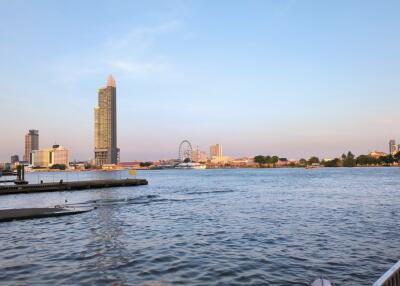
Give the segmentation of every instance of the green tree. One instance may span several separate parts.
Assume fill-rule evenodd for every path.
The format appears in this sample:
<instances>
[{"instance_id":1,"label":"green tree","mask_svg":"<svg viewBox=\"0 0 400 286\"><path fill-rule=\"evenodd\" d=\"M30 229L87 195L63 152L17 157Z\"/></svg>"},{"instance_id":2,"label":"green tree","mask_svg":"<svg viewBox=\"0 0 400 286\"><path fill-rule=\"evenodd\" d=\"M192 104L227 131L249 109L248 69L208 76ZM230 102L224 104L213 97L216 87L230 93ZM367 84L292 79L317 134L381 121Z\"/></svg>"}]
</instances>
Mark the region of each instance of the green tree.
<instances>
[{"instance_id":1,"label":"green tree","mask_svg":"<svg viewBox=\"0 0 400 286\"><path fill-rule=\"evenodd\" d=\"M302 157L299 161L299 165L304 166L307 164L307 160L303 158Z\"/></svg>"},{"instance_id":2,"label":"green tree","mask_svg":"<svg viewBox=\"0 0 400 286\"><path fill-rule=\"evenodd\" d=\"M349 151L345 156L343 153L342 157L343 159L343 155L344 155L343 166L346 167L354 167L356 166L356 162L354 154L353 154Z\"/></svg>"},{"instance_id":3,"label":"green tree","mask_svg":"<svg viewBox=\"0 0 400 286\"><path fill-rule=\"evenodd\" d=\"M271 159L271 163L273 164L275 164L279 161L279 157L275 155L275 157L274 155Z\"/></svg>"},{"instance_id":4,"label":"green tree","mask_svg":"<svg viewBox=\"0 0 400 286\"><path fill-rule=\"evenodd\" d=\"M340 159L338 158L334 158L336 159L325 161L323 161L322 164L326 167L339 167L340 165Z\"/></svg>"},{"instance_id":5,"label":"green tree","mask_svg":"<svg viewBox=\"0 0 400 286\"><path fill-rule=\"evenodd\" d=\"M140 167L148 167L152 165L152 162L140 162L139 166L140 164Z\"/></svg>"},{"instance_id":6,"label":"green tree","mask_svg":"<svg viewBox=\"0 0 400 286\"><path fill-rule=\"evenodd\" d=\"M261 155L258 155L254 157L254 162L260 165L258 166L260 167L264 164L266 163L266 159L265 157Z\"/></svg>"},{"instance_id":7,"label":"green tree","mask_svg":"<svg viewBox=\"0 0 400 286\"><path fill-rule=\"evenodd\" d=\"M64 170L66 169L66 165L64 164L55 164L50 167L51 169Z\"/></svg>"},{"instance_id":8,"label":"green tree","mask_svg":"<svg viewBox=\"0 0 400 286\"><path fill-rule=\"evenodd\" d=\"M387 165L387 166L395 162L395 161L394 157L390 154L388 155L379 157L379 160L382 165Z\"/></svg>"},{"instance_id":9,"label":"green tree","mask_svg":"<svg viewBox=\"0 0 400 286\"><path fill-rule=\"evenodd\" d=\"M397 153L393 155L393 157L396 162L400 162L400 151L398 152Z\"/></svg>"},{"instance_id":10,"label":"green tree","mask_svg":"<svg viewBox=\"0 0 400 286\"><path fill-rule=\"evenodd\" d=\"M314 156L313 155L310 159L309 157L308 163L309 165L316 164L320 163L320 161L318 157Z\"/></svg>"}]
</instances>

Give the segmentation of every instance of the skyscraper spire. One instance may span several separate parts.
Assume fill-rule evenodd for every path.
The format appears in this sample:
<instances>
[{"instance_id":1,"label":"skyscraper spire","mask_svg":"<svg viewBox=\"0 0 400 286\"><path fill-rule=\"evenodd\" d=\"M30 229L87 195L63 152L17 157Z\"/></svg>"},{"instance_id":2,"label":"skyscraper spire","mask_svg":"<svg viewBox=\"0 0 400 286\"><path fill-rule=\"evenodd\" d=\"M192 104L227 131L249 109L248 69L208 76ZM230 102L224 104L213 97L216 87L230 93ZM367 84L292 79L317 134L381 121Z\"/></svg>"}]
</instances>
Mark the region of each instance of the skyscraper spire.
<instances>
[{"instance_id":1,"label":"skyscraper spire","mask_svg":"<svg viewBox=\"0 0 400 286\"><path fill-rule=\"evenodd\" d=\"M116 87L116 83L112 75L110 74L108 77L107 81L107 85L106 86Z\"/></svg>"}]
</instances>

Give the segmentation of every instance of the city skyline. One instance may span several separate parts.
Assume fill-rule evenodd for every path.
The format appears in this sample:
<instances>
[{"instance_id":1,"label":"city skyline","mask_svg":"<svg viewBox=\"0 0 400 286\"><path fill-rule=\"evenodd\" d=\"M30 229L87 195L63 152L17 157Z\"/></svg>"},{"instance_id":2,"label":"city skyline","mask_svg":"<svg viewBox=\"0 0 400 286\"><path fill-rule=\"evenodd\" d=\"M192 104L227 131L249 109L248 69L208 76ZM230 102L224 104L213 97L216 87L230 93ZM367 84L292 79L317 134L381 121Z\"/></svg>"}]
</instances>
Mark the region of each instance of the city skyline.
<instances>
[{"instance_id":1,"label":"city skyline","mask_svg":"<svg viewBox=\"0 0 400 286\"><path fill-rule=\"evenodd\" d=\"M322 157L335 157L348 150L358 154L374 150L386 151L389 138L400 138L397 123L400 119L395 107L400 103L398 80L400 60L397 56L400 44L397 30L400 24L397 14L400 4L394 0L377 3L372 1L323 3L312 1L300 5L298 1L236 3L162 2L158 5L136 2L126 2L114 8L104 4L83 3L76 11L77 2L65 2L61 5L45 1L39 3L16 1L0 3L5 15L0 21L2 41L0 53L0 83L2 87L0 111L3 116L0 155L0 161L8 161L11 154L23 155L23 137L29 129L36 129L49 134L40 142L42 146L50 146L55 142L61 142L71 150L71 160L93 158L93 102L98 84L108 74L112 73L118 79L120 95L118 106L118 139L122 160L151 160L176 157L176 146L185 137L205 151L213 141L224 145L224 153L237 157L261 154L278 154L292 159L315 155ZM107 10L111 10L107 19L96 18Z\"/></svg>"}]
</instances>

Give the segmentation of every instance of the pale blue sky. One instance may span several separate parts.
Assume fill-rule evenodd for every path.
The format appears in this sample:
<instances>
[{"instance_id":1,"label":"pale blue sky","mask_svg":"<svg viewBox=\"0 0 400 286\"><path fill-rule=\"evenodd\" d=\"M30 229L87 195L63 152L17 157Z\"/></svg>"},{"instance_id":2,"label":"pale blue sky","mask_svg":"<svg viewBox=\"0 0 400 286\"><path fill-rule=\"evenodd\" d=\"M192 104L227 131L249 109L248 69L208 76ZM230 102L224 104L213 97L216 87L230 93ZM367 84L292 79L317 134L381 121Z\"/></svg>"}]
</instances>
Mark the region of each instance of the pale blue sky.
<instances>
[{"instance_id":1,"label":"pale blue sky","mask_svg":"<svg viewBox=\"0 0 400 286\"><path fill-rule=\"evenodd\" d=\"M93 157L93 108L96 103L98 87L104 85L108 74L112 72L117 82L118 114L118 139L122 160L145 160L176 157L180 140L187 139L207 152L209 144L222 143L226 155L278 154L290 158L308 157L314 154L325 157L337 156L349 149L358 154L377 149L386 151L389 138L400 139L399 115L400 89L400 1L298 1L292 0L258 1L35 1L0 0L0 111L2 118L0 125L0 161L9 160L10 154L23 154L24 136L28 129L40 129L40 147L47 147L56 142L71 149L71 159L85 159Z\"/></svg>"}]
</instances>

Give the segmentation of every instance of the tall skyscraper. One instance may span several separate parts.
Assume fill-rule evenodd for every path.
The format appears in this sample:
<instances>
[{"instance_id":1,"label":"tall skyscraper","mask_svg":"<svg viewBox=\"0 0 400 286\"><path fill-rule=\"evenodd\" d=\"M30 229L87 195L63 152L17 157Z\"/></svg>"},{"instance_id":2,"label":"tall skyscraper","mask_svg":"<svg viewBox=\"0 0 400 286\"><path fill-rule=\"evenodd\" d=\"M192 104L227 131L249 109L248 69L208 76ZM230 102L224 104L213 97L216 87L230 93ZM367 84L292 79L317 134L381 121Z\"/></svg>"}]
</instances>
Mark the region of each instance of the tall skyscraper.
<instances>
[{"instance_id":1,"label":"tall skyscraper","mask_svg":"<svg viewBox=\"0 0 400 286\"><path fill-rule=\"evenodd\" d=\"M210 158L212 159L214 157L222 157L222 146L219 144L215 144L217 145L211 145L210 148Z\"/></svg>"},{"instance_id":2,"label":"tall skyscraper","mask_svg":"<svg viewBox=\"0 0 400 286\"><path fill-rule=\"evenodd\" d=\"M396 154L398 150L396 145L396 141L393 139L389 141L389 154L393 154L392 155Z\"/></svg>"},{"instance_id":3,"label":"tall skyscraper","mask_svg":"<svg viewBox=\"0 0 400 286\"><path fill-rule=\"evenodd\" d=\"M105 164L117 164L119 160L119 150L117 147L117 129L116 106L116 84L112 75L109 75L106 86L98 90L98 104L95 108L95 159L96 165L101 166Z\"/></svg>"},{"instance_id":4,"label":"tall skyscraper","mask_svg":"<svg viewBox=\"0 0 400 286\"><path fill-rule=\"evenodd\" d=\"M22 160L30 162L30 155L32 151L40 149L39 148L39 131L37 130L29 130L29 131L25 136L25 153Z\"/></svg>"}]
</instances>

